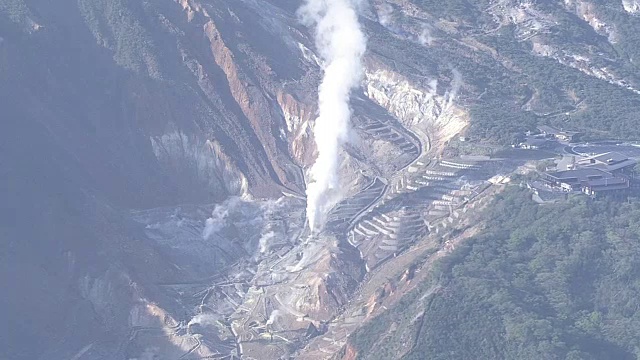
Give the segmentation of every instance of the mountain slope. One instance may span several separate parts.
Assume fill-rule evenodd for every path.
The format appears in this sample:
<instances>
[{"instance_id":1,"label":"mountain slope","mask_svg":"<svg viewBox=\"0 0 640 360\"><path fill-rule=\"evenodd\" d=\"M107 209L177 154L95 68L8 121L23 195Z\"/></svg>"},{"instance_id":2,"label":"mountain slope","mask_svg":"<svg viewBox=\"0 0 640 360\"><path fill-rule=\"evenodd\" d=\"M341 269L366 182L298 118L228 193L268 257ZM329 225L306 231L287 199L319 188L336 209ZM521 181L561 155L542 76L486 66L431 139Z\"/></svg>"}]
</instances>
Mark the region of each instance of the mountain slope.
<instances>
[{"instance_id":1,"label":"mountain slope","mask_svg":"<svg viewBox=\"0 0 640 360\"><path fill-rule=\"evenodd\" d=\"M241 76L254 78L250 82L227 74L237 70L224 68L225 45L208 40L206 31L216 38L214 27L202 28L210 20L199 18L188 22L189 14L178 4L168 3L154 7L118 2L81 1L77 4L53 4L15 1L2 7L0 58L2 125L2 208L3 286L11 296L3 299L3 310L9 322L2 335L4 358L71 358L87 344L92 344L89 354L103 358L126 357L119 347L131 327L130 309L151 300L174 312L183 307L157 289L154 284L188 277L167 261L166 249L161 249L144 234L143 227L130 219L127 209L195 202L208 203L246 192L249 185L254 195L274 194L293 178L297 181L291 191L300 191L300 182L287 145L270 126L277 128L285 123L275 108L275 98L259 102L263 89L255 90L259 77L252 72ZM270 108L280 125L267 116L258 119L254 114ZM168 18L177 20L185 29L176 35Z\"/></svg>"},{"instance_id":2,"label":"mountain slope","mask_svg":"<svg viewBox=\"0 0 640 360\"><path fill-rule=\"evenodd\" d=\"M637 357L638 326L636 264L638 231L635 219L639 216L637 198L623 205L612 199L589 200L577 197L566 203L539 206L532 201L527 191L513 187L497 197L478 220L484 224L483 229L466 241L449 258L444 258L432 269L428 278L403 298L392 308L355 333L351 340L352 358L369 359L424 359L426 353L429 359L489 358L523 359L556 358L579 359L633 359Z\"/></svg>"}]
</instances>

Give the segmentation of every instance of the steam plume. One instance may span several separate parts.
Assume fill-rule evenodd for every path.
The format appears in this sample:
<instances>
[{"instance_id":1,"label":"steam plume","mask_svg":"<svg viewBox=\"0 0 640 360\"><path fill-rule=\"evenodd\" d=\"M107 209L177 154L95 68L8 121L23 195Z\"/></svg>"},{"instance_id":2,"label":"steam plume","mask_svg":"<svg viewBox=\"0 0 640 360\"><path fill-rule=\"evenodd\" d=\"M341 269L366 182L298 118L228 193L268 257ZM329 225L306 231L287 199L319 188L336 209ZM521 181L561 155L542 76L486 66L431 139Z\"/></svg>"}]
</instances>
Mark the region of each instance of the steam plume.
<instances>
[{"instance_id":1,"label":"steam plume","mask_svg":"<svg viewBox=\"0 0 640 360\"><path fill-rule=\"evenodd\" d=\"M446 93L445 95L447 107L448 108L452 106L454 100L457 96L463 81L462 80L462 74L456 69L452 69L453 79L451 85L451 90Z\"/></svg>"},{"instance_id":2,"label":"steam plume","mask_svg":"<svg viewBox=\"0 0 640 360\"><path fill-rule=\"evenodd\" d=\"M199 314L195 316L189 321L188 326L194 325L195 324L199 324L202 326L216 326L217 324L217 320L218 320L215 315L209 314Z\"/></svg>"},{"instance_id":3,"label":"steam plume","mask_svg":"<svg viewBox=\"0 0 640 360\"><path fill-rule=\"evenodd\" d=\"M270 315L269 319L267 320L266 325L273 325L274 323L280 315L280 311L278 310L273 310Z\"/></svg>"},{"instance_id":4,"label":"steam plume","mask_svg":"<svg viewBox=\"0 0 640 360\"><path fill-rule=\"evenodd\" d=\"M316 45L324 62L324 76L319 89L319 115L315 122L314 132L318 156L310 171L310 182L307 187L307 216L312 232L321 221L318 217L328 210L330 190L336 189L338 182L337 170L341 160L341 147L349 138L351 112L349 106L349 99L352 89L358 86L362 77L362 57L366 49L366 39L360 27L355 7L357 0L307 0L299 12L307 26L315 26L315 35Z\"/></svg>"},{"instance_id":5,"label":"steam plume","mask_svg":"<svg viewBox=\"0 0 640 360\"><path fill-rule=\"evenodd\" d=\"M433 43L435 39L432 35L431 30L430 28L425 25L424 27L423 25L422 31L418 39L422 46L431 46Z\"/></svg>"},{"instance_id":6,"label":"steam plume","mask_svg":"<svg viewBox=\"0 0 640 360\"><path fill-rule=\"evenodd\" d=\"M270 242L275 238L275 233L274 231L271 231L264 233L259 240L259 243L260 253L264 253L268 251L269 249Z\"/></svg>"},{"instance_id":7,"label":"steam plume","mask_svg":"<svg viewBox=\"0 0 640 360\"><path fill-rule=\"evenodd\" d=\"M379 21L382 26L386 26L390 24L393 14L393 7L387 3L383 3L380 8L378 15Z\"/></svg>"}]
</instances>

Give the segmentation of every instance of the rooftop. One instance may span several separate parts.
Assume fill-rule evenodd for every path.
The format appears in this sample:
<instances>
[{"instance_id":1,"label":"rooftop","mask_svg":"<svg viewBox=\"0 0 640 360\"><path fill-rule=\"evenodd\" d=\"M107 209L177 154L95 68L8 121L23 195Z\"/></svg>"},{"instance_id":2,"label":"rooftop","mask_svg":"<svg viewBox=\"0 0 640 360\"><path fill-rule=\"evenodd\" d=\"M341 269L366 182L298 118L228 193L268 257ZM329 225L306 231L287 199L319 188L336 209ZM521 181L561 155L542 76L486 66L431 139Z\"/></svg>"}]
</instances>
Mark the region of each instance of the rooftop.
<instances>
[{"instance_id":1,"label":"rooftop","mask_svg":"<svg viewBox=\"0 0 640 360\"><path fill-rule=\"evenodd\" d=\"M591 166L591 168L595 168L610 172L616 171L627 167L633 166L638 162L632 159L628 159L626 160L621 162L610 164L596 164Z\"/></svg>"},{"instance_id":2,"label":"rooftop","mask_svg":"<svg viewBox=\"0 0 640 360\"><path fill-rule=\"evenodd\" d=\"M592 157L591 159L595 160L595 161L607 164L613 164L629 160L629 157L617 152L607 152L609 153L605 153Z\"/></svg>"},{"instance_id":3,"label":"rooftop","mask_svg":"<svg viewBox=\"0 0 640 360\"><path fill-rule=\"evenodd\" d=\"M583 168L581 169L569 170L550 173L546 174L552 178L559 181L574 179L581 181L587 181L593 178L612 178L613 176L606 172L599 169L593 168Z\"/></svg>"}]
</instances>

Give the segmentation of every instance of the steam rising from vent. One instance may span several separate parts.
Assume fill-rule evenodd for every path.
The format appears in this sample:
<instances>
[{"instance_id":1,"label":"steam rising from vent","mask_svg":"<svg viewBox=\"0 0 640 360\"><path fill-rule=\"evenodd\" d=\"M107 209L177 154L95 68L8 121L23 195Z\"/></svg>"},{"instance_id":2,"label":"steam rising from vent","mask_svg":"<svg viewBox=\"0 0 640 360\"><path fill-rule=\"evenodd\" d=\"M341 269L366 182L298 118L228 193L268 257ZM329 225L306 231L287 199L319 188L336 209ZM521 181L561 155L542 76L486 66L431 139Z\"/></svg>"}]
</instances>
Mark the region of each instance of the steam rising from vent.
<instances>
[{"instance_id":1,"label":"steam rising from vent","mask_svg":"<svg viewBox=\"0 0 640 360\"><path fill-rule=\"evenodd\" d=\"M307 213L309 225L312 231L325 219L320 218L329 208L332 196L336 197L335 191L332 195L330 190L335 190L338 185L338 169L342 158L341 153L342 145L348 140L350 127L350 116L349 99L351 91L358 86L363 76L362 57L366 49L366 40L358 22L358 18L355 8L357 0L307 0L299 12L306 26L315 26L315 36L316 46L324 62L324 76L319 89L319 115L315 122L314 133L318 156L310 171L310 182L307 187Z\"/></svg>"},{"instance_id":2,"label":"steam rising from vent","mask_svg":"<svg viewBox=\"0 0 640 360\"><path fill-rule=\"evenodd\" d=\"M390 24L393 14L393 7L387 3L383 3L378 13L378 15L379 21L381 25L386 26Z\"/></svg>"},{"instance_id":3,"label":"steam rising from vent","mask_svg":"<svg viewBox=\"0 0 640 360\"><path fill-rule=\"evenodd\" d=\"M262 234L261 238L259 240L259 249L261 254L262 254L266 253L269 249L270 242L275 238L275 232L273 231L269 231L269 232Z\"/></svg>"},{"instance_id":4,"label":"steam rising from vent","mask_svg":"<svg viewBox=\"0 0 640 360\"><path fill-rule=\"evenodd\" d=\"M423 25L422 31L418 39L421 45L426 46L432 46L435 40L435 39L432 35L430 28L425 25L424 27Z\"/></svg>"},{"instance_id":5,"label":"steam rising from vent","mask_svg":"<svg viewBox=\"0 0 640 360\"><path fill-rule=\"evenodd\" d=\"M199 314L195 316L186 324L189 326L196 324L199 324L203 326L216 326L217 324L217 320L218 320L214 315L210 314Z\"/></svg>"},{"instance_id":6,"label":"steam rising from vent","mask_svg":"<svg viewBox=\"0 0 640 360\"><path fill-rule=\"evenodd\" d=\"M463 82L462 78L462 74L456 69L452 69L453 78L451 85L451 90L445 94L446 102L446 107L449 108L453 105L453 102L457 96L461 86Z\"/></svg>"},{"instance_id":7,"label":"steam rising from vent","mask_svg":"<svg viewBox=\"0 0 640 360\"><path fill-rule=\"evenodd\" d=\"M229 209L235 207L239 202L239 198L232 198L226 203L221 205L219 204L215 207L210 218L207 219L205 223L205 227L202 235L204 240L208 240L213 234L223 229L226 225L229 214Z\"/></svg>"},{"instance_id":8,"label":"steam rising from vent","mask_svg":"<svg viewBox=\"0 0 640 360\"><path fill-rule=\"evenodd\" d=\"M273 310L270 315L266 323L266 325L273 325L274 323L280 315L280 311L278 310Z\"/></svg>"}]
</instances>

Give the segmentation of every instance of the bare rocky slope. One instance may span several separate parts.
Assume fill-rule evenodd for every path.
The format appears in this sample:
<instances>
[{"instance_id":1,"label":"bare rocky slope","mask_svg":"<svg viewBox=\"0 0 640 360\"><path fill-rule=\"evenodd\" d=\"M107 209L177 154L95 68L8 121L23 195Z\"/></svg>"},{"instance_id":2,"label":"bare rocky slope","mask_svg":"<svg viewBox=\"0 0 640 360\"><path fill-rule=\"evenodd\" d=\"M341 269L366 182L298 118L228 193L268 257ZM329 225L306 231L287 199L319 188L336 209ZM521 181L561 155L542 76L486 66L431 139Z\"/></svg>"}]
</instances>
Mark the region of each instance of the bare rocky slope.
<instances>
[{"instance_id":1,"label":"bare rocky slope","mask_svg":"<svg viewBox=\"0 0 640 360\"><path fill-rule=\"evenodd\" d=\"M304 211L305 171L315 158L312 129L321 67L310 30L301 25L295 13L300 1L250 0L107 1L89 0L62 2L7 0L0 3L0 243L0 283L6 295L1 297L0 359L29 359L326 358L349 353L347 337L402 291L432 254L447 254L461 234L473 231L469 218L500 186L487 181L497 174L511 172L521 163L460 156L509 141L513 135L543 122L618 137L638 136L638 88L635 27L638 21L638 2L625 1L610 7L599 1L450 1L367 1L362 7L361 22L368 38L365 79L352 99L354 133L341 168L344 195L328 215L326 228L318 237L309 237ZM457 139L464 133L478 141L478 148L464 148Z\"/></svg>"}]
</instances>

